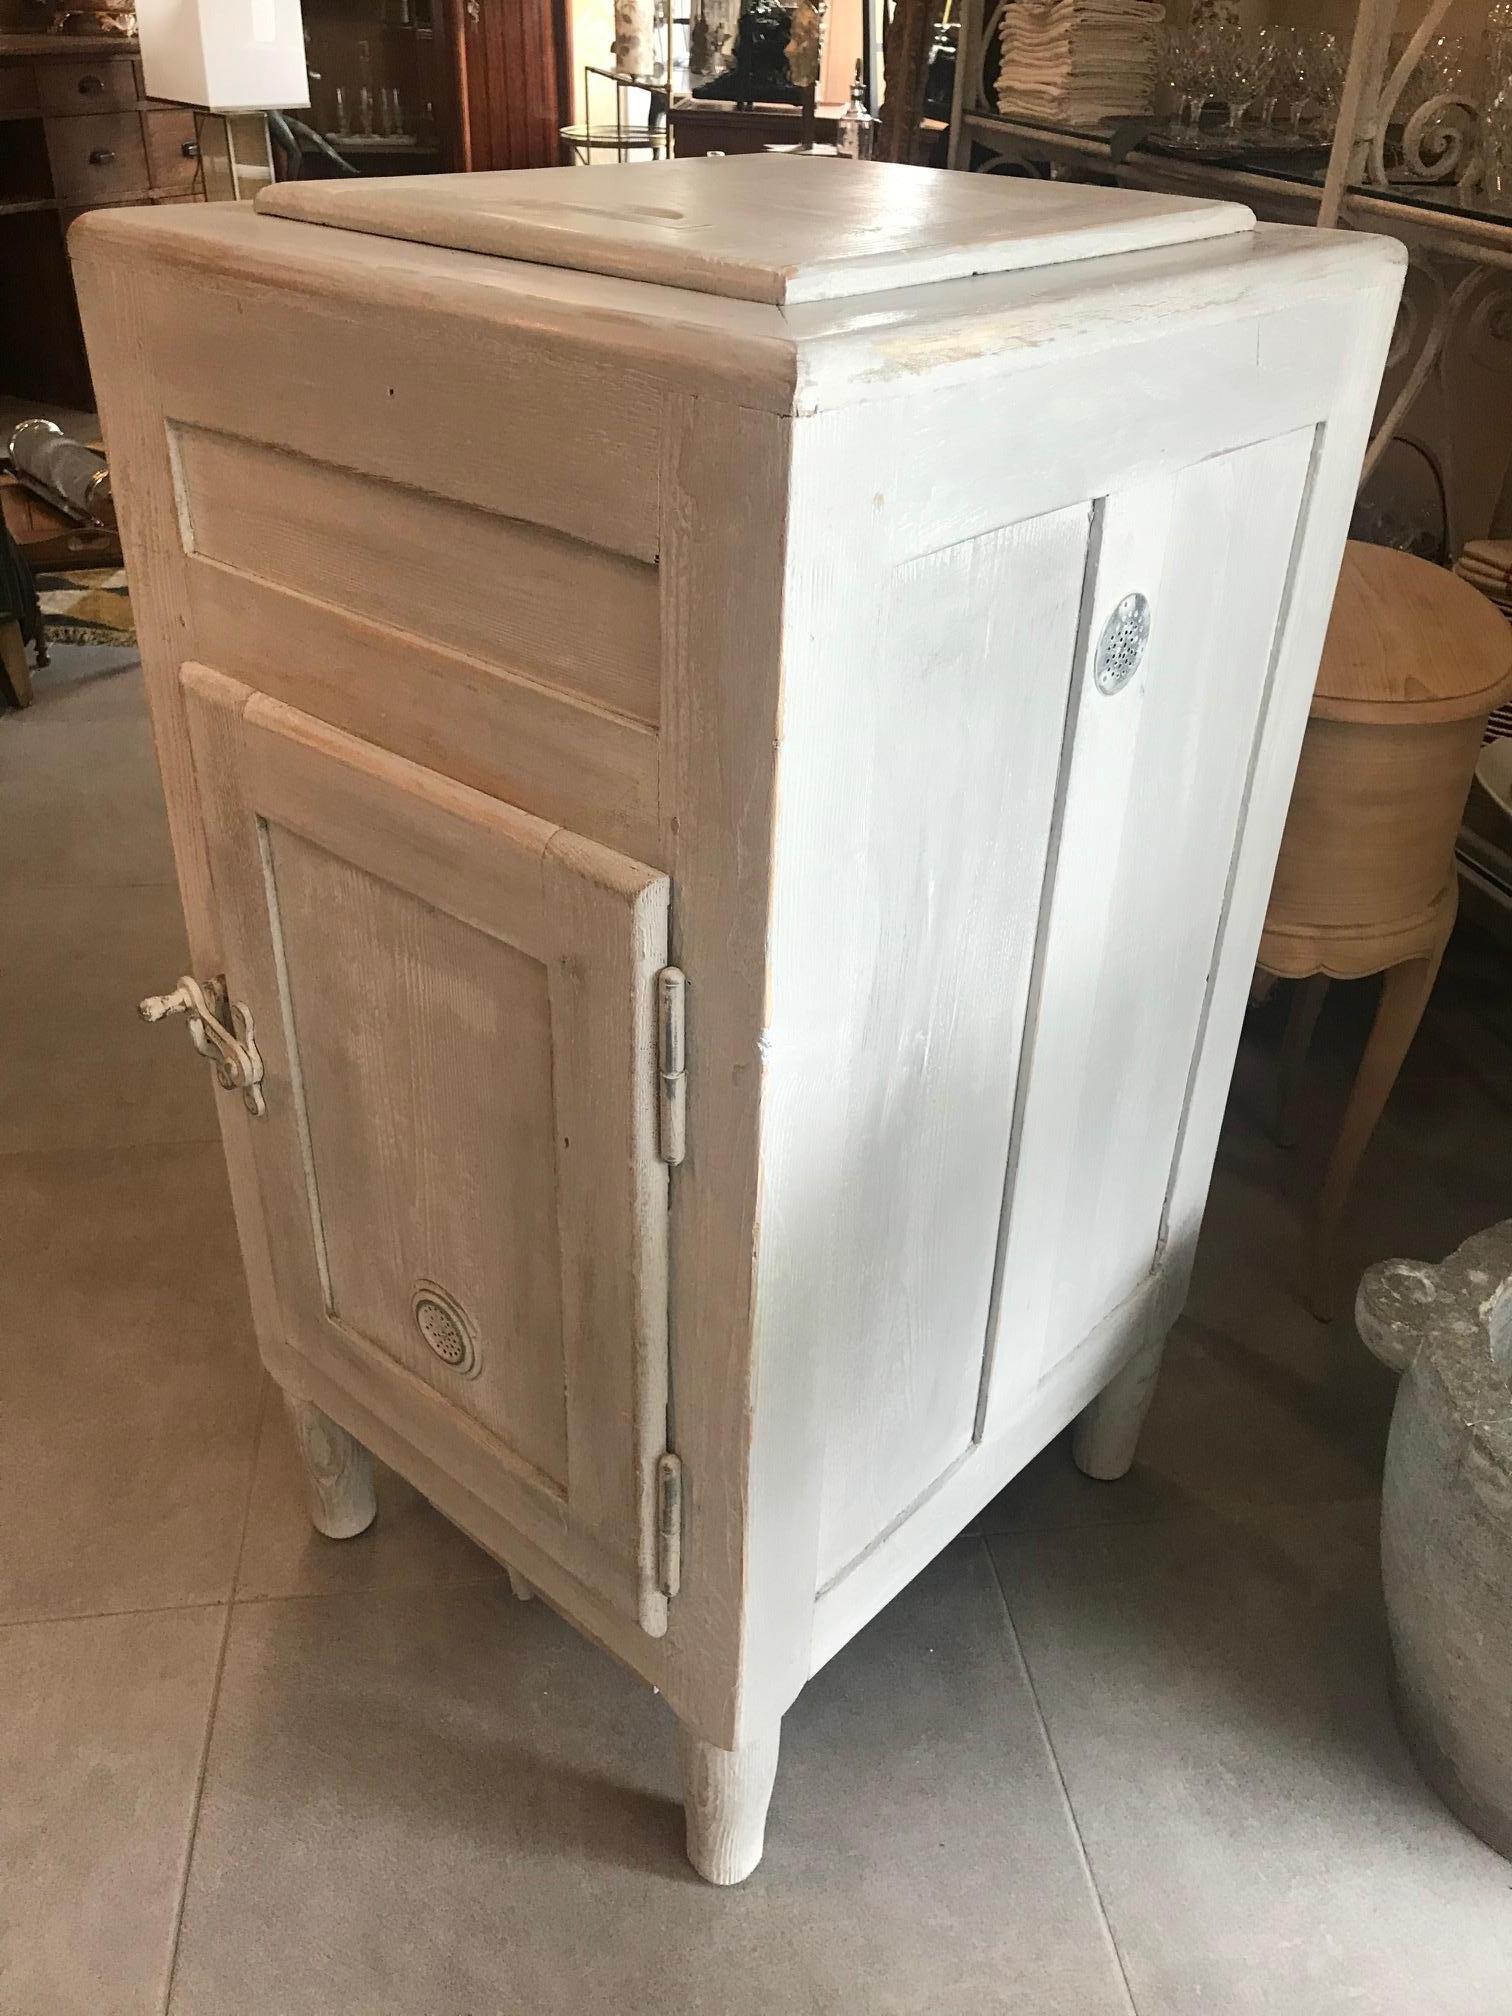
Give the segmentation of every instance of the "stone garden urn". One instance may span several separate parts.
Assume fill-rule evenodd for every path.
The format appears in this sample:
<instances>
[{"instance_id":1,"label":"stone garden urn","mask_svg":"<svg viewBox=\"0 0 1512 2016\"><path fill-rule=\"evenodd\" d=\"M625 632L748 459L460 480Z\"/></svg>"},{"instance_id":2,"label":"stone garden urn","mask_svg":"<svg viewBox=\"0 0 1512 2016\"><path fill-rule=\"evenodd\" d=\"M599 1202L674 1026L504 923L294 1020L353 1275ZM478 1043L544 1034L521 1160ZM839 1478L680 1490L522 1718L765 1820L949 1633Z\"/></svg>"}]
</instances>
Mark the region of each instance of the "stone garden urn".
<instances>
[{"instance_id":1,"label":"stone garden urn","mask_svg":"<svg viewBox=\"0 0 1512 2016\"><path fill-rule=\"evenodd\" d=\"M1512 1224L1511 1219L1472 1237L1439 1265L1397 1260L1371 1267L1362 1279L1355 1312L1361 1336L1376 1356L1402 1374L1391 1426L1383 1481L1382 1570L1394 1663L1394 1696L1404 1737L1425 1777L1453 1812L1500 1853L1512 1859Z\"/></svg>"}]
</instances>

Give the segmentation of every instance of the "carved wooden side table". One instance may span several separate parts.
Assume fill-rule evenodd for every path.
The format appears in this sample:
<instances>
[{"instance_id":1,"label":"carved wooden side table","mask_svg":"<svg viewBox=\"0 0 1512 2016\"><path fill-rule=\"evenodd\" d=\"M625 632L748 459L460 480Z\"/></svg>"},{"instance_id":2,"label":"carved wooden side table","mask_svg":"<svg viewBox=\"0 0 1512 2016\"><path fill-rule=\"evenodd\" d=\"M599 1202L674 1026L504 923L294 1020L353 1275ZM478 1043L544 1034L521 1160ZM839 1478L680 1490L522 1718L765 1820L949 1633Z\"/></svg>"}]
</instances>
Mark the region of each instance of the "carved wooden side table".
<instances>
[{"instance_id":1,"label":"carved wooden side table","mask_svg":"<svg viewBox=\"0 0 1512 2016\"><path fill-rule=\"evenodd\" d=\"M1426 1006L1456 913L1455 839L1489 710L1512 688L1512 629L1480 593L1431 563L1386 549L1351 541L1346 550L1258 957L1265 973L1307 981L1295 997L1283 1048L1277 1133L1293 1140L1301 1071L1327 982L1384 973L1381 1000L1327 1170L1309 1239L1307 1290L1309 1304L1322 1319L1333 1313L1336 1239L1353 1179Z\"/></svg>"}]
</instances>

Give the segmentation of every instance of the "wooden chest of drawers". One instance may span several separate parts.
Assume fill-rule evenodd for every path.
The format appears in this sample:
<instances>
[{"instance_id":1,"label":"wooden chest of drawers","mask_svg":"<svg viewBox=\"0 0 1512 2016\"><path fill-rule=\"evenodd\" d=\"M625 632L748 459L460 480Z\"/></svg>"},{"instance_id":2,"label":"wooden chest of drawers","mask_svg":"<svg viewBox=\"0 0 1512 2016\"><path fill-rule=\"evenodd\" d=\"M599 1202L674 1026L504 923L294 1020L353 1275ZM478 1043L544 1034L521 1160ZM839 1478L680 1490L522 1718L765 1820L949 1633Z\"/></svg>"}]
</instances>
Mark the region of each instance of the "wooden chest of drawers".
<instances>
[{"instance_id":1,"label":"wooden chest of drawers","mask_svg":"<svg viewBox=\"0 0 1512 2016\"><path fill-rule=\"evenodd\" d=\"M0 391L89 408L93 400L63 237L75 216L98 205L166 203L193 200L201 190L195 114L181 107L162 105L145 97L135 43L118 39L0 33L0 261L8 280L0 295Z\"/></svg>"},{"instance_id":2,"label":"wooden chest of drawers","mask_svg":"<svg viewBox=\"0 0 1512 2016\"><path fill-rule=\"evenodd\" d=\"M291 1400L323 1530L351 1534L371 1518L370 1448L665 1695L681 1721L692 1859L714 1881L739 1880L758 1858L781 1715L805 1681L1078 1412L1083 1465L1107 1475L1127 1465L1164 1336L1184 1297L1255 950L1401 275L1391 241L1255 226L1241 208L814 158L772 157L379 185L288 184L247 211L91 218L75 242L200 984L177 998L221 1064L223 1127L263 1354Z\"/></svg>"}]
</instances>

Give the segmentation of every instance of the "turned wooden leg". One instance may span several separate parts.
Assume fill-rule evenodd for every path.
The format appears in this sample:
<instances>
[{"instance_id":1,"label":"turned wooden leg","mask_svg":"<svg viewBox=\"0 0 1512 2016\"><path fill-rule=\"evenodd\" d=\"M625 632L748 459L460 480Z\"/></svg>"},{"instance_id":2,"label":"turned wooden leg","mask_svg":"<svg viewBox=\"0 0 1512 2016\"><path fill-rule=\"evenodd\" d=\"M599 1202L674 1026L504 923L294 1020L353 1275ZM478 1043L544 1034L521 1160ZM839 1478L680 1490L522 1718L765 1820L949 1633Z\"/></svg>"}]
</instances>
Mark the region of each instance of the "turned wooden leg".
<instances>
[{"instance_id":1,"label":"turned wooden leg","mask_svg":"<svg viewBox=\"0 0 1512 2016\"><path fill-rule=\"evenodd\" d=\"M531 1584L513 1568L505 1567L513 1594L519 1601L526 1602L533 1600L536 1592Z\"/></svg>"},{"instance_id":2,"label":"turned wooden leg","mask_svg":"<svg viewBox=\"0 0 1512 2016\"><path fill-rule=\"evenodd\" d=\"M1086 1476L1103 1482L1123 1478L1133 1463L1140 1432L1152 1399L1165 1345L1164 1332L1147 1342L1077 1418L1073 1431L1072 1451L1075 1464Z\"/></svg>"},{"instance_id":3,"label":"turned wooden leg","mask_svg":"<svg viewBox=\"0 0 1512 2016\"><path fill-rule=\"evenodd\" d=\"M721 1749L679 1727L679 1755L685 1808L687 1856L698 1873L714 1885L731 1885L743 1881L757 1867L763 1853L766 1818L778 1761L780 1723L774 1722L769 1732L735 1751Z\"/></svg>"},{"instance_id":4,"label":"turned wooden leg","mask_svg":"<svg viewBox=\"0 0 1512 2016\"><path fill-rule=\"evenodd\" d=\"M333 1540L356 1537L371 1525L376 1514L372 1459L369 1451L314 1404L285 1393L284 1401L303 1463L311 1519L317 1530Z\"/></svg>"},{"instance_id":5,"label":"turned wooden leg","mask_svg":"<svg viewBox=\"0 0 1512 2016\"><path fill-rule=\"evenodd\" d=\"M1343 1213L1363 1153L1378 1122L1430 996L1444 948L1442 942L1435 950L1386 970L1380 1001L1327 1170L1310 1238L1307 1273L1309 1306L1320 1321L1330 1321L1336 1306L1336 1244Z\"/></svg>"},{"instance_id":6,"label":"turned wooden leg","mask_svg":"<svg viewBox=\"0 0 1512 2016\"><path fill-rule=\"evenodd\" d=\"M1299 1137L1305 1067L1310 1046L1329 983L1326 975L1316 974L1298 983L1294 991L1284 1032L1279 1066L1273 1135L1279 1146L1294 1147Z\"/></svg>"}]
</instances>

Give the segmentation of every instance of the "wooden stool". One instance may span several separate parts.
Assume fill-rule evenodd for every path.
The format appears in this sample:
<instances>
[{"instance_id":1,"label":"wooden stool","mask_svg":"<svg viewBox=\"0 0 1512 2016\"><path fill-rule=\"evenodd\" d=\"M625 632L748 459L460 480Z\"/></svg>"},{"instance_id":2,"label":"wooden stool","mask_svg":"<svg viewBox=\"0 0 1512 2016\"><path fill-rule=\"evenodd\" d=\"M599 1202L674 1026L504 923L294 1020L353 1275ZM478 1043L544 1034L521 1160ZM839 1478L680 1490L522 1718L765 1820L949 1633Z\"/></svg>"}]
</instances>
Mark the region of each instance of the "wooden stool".
<instances>
[{"instance_id":1,"label":"wooden stool","mask_svg":"<svg viewBox=\"0 0 1512 2016\"><path fill-rule=\"evenodd\" d=\"M1485 597L1436 565L1384 548L1350 541L1344 559L1259 951L1265 973L1309 981L1297 994L1283 1043L1277 1136L1294 1140L1299 1081L1327 981L1385 973L1381 1000L1327 1171L1309 1241L1306 1294L1316 1315L1333 1313L1336 1239L1350 1185L1424 1011L1457 910L1455 842L1488 713L1512 687L1512 628Z\"/></svg>"}]
</instances>

